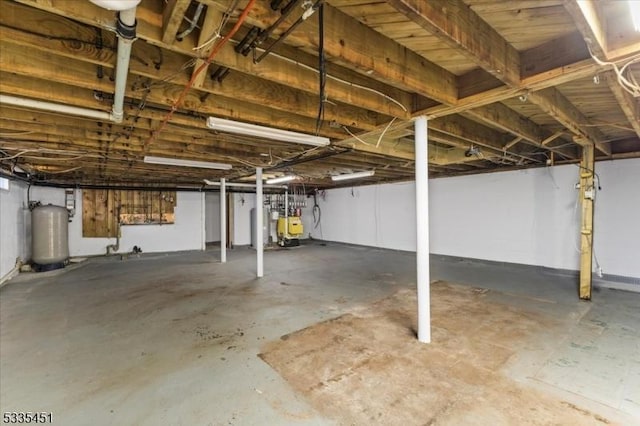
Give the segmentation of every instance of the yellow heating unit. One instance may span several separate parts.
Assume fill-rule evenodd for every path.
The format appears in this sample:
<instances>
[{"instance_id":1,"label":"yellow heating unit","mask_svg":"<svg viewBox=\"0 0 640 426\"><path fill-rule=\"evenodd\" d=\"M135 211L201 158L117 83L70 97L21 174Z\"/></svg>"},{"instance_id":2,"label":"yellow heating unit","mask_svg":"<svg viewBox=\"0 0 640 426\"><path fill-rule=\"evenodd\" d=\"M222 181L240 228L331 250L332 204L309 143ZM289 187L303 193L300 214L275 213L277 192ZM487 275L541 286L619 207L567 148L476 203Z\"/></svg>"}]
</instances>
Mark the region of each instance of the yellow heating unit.
<instances>
[{"instance_id":1,"label":"yellow heating unit","mask_svg":"<svg viewBox=\"0 0 640 426\"><path fill-rule=\"evenodd\" d=\"M283 217L278 217L277 227L278 241L281 246L298 245L299 243L298 239L303 233L303 226L300 217L295 216L291 216L287 218Z\"/></svg>"}]
</instances>

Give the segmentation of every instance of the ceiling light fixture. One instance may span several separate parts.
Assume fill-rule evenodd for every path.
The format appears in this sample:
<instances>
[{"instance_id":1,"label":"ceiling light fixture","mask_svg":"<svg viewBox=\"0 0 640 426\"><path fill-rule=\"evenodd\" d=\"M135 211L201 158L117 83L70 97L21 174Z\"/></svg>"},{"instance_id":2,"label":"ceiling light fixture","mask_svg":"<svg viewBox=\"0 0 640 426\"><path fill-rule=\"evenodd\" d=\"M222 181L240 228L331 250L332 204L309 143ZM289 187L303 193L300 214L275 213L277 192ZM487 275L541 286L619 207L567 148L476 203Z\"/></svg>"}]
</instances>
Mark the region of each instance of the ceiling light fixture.
<instances>
[{"instance_id":1,"label":"ceiling light fixture","mask_svg":"<svg viewBox=\"0 0 640 426\"><path fill-rule=\"evenodd\" d=\"M256 188L256 184L252 183L236 182L225 182L225 186L231 187L250 188ZM204 179L205 184L209 186L221 186L221 183L218 181L213 181L206 179ZM270 188L285 189L288 187L285 185L264 185L265 188Z\"/></svg>"},{"instance_id":2,"label":"ceiling light fixture","mask_svg":"<svg viewBox=\"0 0 640 426\"><path fill-rule=\"evenodd\" d=\"M635 30L635 31L640 32L640 2L639 2L635 0L629 0L629 6L634 26Z\"/></svg>"},{"instance_id":3,"label":"ceiling light fixture","mask_svg":"<svg viewBox=\"0 0 640 426\"><path fill-rule=\"evenodd\" d=\"M296 143L317 146L326 146L330 144L330 138L317 136L273 128L241 122L213 117L208 117L206 124L208 128L224 132L265 138L279 141Z\"/></svg>"},{"instance_id":4,"label":"ceiling light fixture","mask_svg":"<svg viewBox=\"0 0 640 426\"><path fill-rule=\"evenodd\" d=\"M375 170L371 170L367 171L359 172L347 174L335 175L331 176L332 181L339 181L369 177L374 175L375 174Z\"/></svg>"},{"instance_id":5,"label":"ceiling light fixture","mask_svg":"<svg viewBox=\"0 0 640 426\"><path fill-rule=\"evenodd\" d=\"M268 184L275 184L287 182L291 181L297 178L297 176L293 175L287 175L279 177L269 179L265 181Z\"/></svg>"},{"instance_id":6,"label":"ceiling light fixture","mask_svg":"<svg viewBox=\"0 0 640 426\"><path fill-rule=\"evenodd\" d=\"M211 169L228 170L232 169L232 165L228 164L200 161L180 159L160 157L150 156L144 156L144 163L154 164L186 167L203 168Z\"/></svg>"}]
</instances>

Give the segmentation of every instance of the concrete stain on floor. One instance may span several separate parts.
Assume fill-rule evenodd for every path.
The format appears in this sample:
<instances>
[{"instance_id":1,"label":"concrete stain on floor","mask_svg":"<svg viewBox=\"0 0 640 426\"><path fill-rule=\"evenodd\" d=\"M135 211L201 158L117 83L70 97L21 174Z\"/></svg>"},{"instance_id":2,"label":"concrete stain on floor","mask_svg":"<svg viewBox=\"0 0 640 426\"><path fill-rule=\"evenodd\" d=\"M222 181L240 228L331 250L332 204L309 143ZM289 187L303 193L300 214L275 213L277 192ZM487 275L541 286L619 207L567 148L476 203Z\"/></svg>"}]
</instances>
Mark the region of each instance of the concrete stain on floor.
<instances>
[{"instance_id":1,"label":"concrete stain on floor","mask_svg":"<svg viewBox=\"0 0 640 426\"><path fill-rule=\"evenodd\" d=\"M624 425L640 424L640 295L606 290L596 294L592 303L578 302L572 280L505 267L489 267L467 262L449 262L431 258L432 277L467 285L446 293L434 284L434 345L418 345L413 334L415 257L412 253L330 244L309 244L296 250L265 251L265 278L255 279L255 252L244 247L228 251L228 263L219 264L217 251L146 255L131 259L97 258L56 273L21 274L0 289L0 411L52 411L56 425L329 425L339 423L338 407L320 407L304 392L311 392L319 398L329 398L331 389L343 391L354 405L340 412L367 412L366 424L396 422L385 412L427 401L435 412L424 410L414 415L463 424L501 424L503 412L533 388L552 400L566 401L563 410L598 425L596 415ZM258 357L267 342L279 341L282 335L295 342L296 332L319 324L331 338L319 337L335 355L303 381L304 393ZM402 372L400 382L419 382L419 391L391 398L395 370ZM531 412L543 420L551 417L545 399L533 400ZM445 367L432 371L417 357L426 351ZM387 400L384 411L367 410L366 395ZM485 392L485 385L510 386L508 396ZM362 371L386 372L376 380L356 381ZM448 402L442 399L464 386L475 390ZM294 364L313 356L298 348L299 359L283 353ZM383 319L370 308L374 305L386 312ZM631 414L630 421L620 421L615 414ZM454 419L454 413L471 416ZM355 324L357 332L345 332Z\"/></svg>"},{"instance_id":2,"label":"concrete stain on floor","mask_svg":"<svg viewBox=\"0 0 640 426\"><path fill-rule=\"evenodd\" d=\"M516 352L535 339L540 331L560 326L559 322L550 317L485 299L486 291L439 282L432 286L432 343L427 346L416 341L415 291L403 290L368 307L284 336L280 340L266 344L260 357L275 369L298 391L305 395L316 409L341 424L430 425L544 425L548 424L597 425L611 424L610 420L588 410L518 383L503 373L503 367Z\"/></svg>"}]
</instances>

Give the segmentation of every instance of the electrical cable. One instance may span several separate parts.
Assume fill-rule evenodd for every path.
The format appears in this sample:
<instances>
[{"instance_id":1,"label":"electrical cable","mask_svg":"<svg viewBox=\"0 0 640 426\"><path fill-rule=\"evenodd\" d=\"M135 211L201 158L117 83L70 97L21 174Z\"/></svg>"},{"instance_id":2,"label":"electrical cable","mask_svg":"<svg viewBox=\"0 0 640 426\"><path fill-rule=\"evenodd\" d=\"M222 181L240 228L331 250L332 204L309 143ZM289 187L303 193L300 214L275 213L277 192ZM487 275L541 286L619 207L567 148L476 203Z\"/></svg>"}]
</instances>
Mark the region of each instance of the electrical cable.
<instances>
[{"instance_id":1,"label":"electrical cable","mask_svg":"<svg viewBox=\"0 0 640 426\"><path fill-rule=\"evenodd\" d=\"M579 168L587 171L593 174L596 178L598 182L598 190L602 190L601 184L601 180L599 175L593 170L589 168L583 166L579 164L576 164L574 163L575 166Z\"/></svg>"},{"instance_id":2,"label":"electrical cable","mask_svg":"<svg viewBox=\"0 0 640 426\"><path fill-rule=\"evenodd\" d=\"M342 128L352 137L365 145L370 146L376 146L363 140L359 137L350 131L347 127L343 125Z\"/></svg>"},{"instance_id":3,"label":"electrical cable","mask_svg":"<svg viewBox=\"0 0 640 426\"><path fill-rule=\"evenodd\" d=\"M381 142L383 137L388 130L394 122L396 119L396 117L392 117L394 118L389 122L380 135L375 146L378 148Z\"/></svg>"},{"instance_id":4,"label":"electrical cable","mask_svg":"<svg viewBox=\"0 0 640 426\"><path fill-rule=\"evenodd\" d=\"M314 203L314 205L312 209L312 214L314 221L314 229L317 229L320 224L321 218L321 209L318 203L317 202L317 188L313 195Z\"/></svg>"},{"instance_id":5,"label":"electrical cable","mask_svg":"<svg viewBox=\"0 0 640 426\"><path fill-rule=\"evenodd\" d=\"M371 92L382 97L395 104L399 106L404 112L408 112L408 110L401 102L386 94L378 90L362 85L345 80L327 73L326 76L327 78L349 86ZM310 66L274 52L270 52L270 56L279 58L286 61L294 64L298 66L309 70L315 72L319 72L318 70ZM232 43L238 44L239 42L232 40ZM255 50L265 50L260 48L256 47Z\"/></svg>"},{"instance_id":6,"label":"electrical cable","mask_svg":"<svg viewBox=\"0 0 640 426\"><path fill-rule=\"evenodd\" d=\"M193 72L190 80L185 86L178 98L173 104L170 111L161 122L159 127L144 144L144 148L147 149L155 140L162 131L175 112L183 102L187 94L192 87L198 75L211 64L213 59L221 49L240 28L255 4L256 0L250 0L232 29L222 40L214 46L206 60Z\"/></svg>"},{"instance_id":7,"label":"electrical cable","mask_svg":"<svg viewBox=\"0 0 640 426\"><path fill-rule=\"evenodd\" d=\"M229 6L223 15L217 28L209 39L198 46L195 47L191 50L199 50L207 46L212 43L216 40L221 37L220 35L230 16L231 12L235 9L239 0L234 0Z\"/></svg>"},{"instance_id":8,"label":"electrical cable","mask_svg":"<svg viewBox=\"0 0 640 426\"><path fill-rule=\"evenodd\" d=\"M82 168L82 166L79 166L71 168L65 170L57 171L40 170L36 168L34 169L41 173L50 174L59 174L68 173Z\"/></svg>"},{"instance_id":9,"label":"electrical cable","mask_svg":"<svg viewBox=\"0 0 640 426\"><path fill-rule=\"evenodd\" d=\"M640 97L640 86L632 73L630 73L628 78L624 75L630 65L640 62L640 55L636 55L624 60L628 61L621 67L618 67L617 62L612 62L600 60L593 52L591 48L591 40L586 39L587 43L586 43L590 54L596 63L602 66L611 66L616 76L618 84L626 91L635 97Z\"/></svg>"}]
</instances>

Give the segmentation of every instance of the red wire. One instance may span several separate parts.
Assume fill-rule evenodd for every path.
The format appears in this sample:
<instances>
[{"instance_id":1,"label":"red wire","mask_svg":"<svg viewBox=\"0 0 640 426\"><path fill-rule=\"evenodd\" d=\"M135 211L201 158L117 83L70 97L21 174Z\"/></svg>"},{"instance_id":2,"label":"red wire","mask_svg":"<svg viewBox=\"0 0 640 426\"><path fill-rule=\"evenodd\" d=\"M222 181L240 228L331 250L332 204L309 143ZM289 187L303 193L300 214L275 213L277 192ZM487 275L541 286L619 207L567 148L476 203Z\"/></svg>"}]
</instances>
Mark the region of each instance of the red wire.
<instances>
[{"instance_id":1,"label":"red wire","mask_svg":"<svg viewBox=\"0 0 640 426\"><path fill-rule=\"evenodd\" d=\"M175 112L183 102L186 95L193 85L197 76L205 69L209 66L215 56L232 36L238 31L257 0L250 0L232 29L220 42L216 44L203 64L195 70L189 82L185 86L179 97L173 104L169 113L165 117L161 123L160 126L144 144L144 148L147 148L150 144L154 142L157 137L162 131Z\"/></svg>"}]
</instances>

